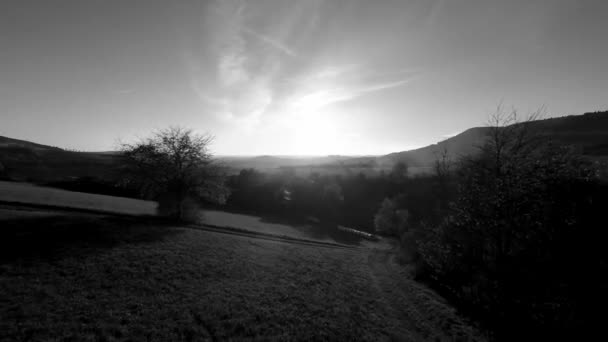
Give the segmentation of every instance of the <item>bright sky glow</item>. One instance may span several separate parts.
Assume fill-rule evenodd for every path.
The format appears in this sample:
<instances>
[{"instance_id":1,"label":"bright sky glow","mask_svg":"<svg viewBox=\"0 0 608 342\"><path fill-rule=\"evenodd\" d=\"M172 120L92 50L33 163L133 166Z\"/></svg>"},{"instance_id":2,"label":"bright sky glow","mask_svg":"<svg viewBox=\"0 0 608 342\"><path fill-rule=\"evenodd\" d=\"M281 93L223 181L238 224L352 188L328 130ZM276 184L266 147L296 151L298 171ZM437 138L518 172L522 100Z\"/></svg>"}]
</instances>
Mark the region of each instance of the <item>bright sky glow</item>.
<instances>
[{"instance_id":1,"label":"bright sky glow","mask_svg":"<svg viewBox=\"0 0 608 342\"><path fill-rule=\"evenodd\" d=\"M214 149L217 154L251 155L258 154L382 154L430 144L470 127L482 125L499 102L525 113L546 105L549 117L607 109L608 84L608 46L606 42L608 2L600 0L485 0L378 0L269 0L149 1L40 0L36 1L1 1L0 46L0 135L82 150L114 150L118 141L146 135L154 129L177 124L216 135Z\"/></svg>"}]
</instances>

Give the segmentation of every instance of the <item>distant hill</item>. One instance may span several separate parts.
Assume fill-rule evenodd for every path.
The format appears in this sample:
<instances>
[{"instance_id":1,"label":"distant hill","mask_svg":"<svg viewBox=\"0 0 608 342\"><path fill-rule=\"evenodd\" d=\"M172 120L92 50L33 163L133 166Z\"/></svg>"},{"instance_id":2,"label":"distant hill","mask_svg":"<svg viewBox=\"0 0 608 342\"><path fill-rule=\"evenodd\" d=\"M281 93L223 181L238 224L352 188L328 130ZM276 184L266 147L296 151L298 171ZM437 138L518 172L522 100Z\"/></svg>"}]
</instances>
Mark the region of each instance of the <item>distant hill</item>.
<instances>
[{"instance_id":1,"label":"distant hill","mask_svg":"<svg viewBox=\"0 0 608 342\"><path fill-rule=\"evenodd\" d=\"M333 164L354 158L350 156L337 156L333 155L331 156L253 156L249 157L245 156L218 156L217 159L225 165L230 168L238 170L251 168L265 171L287 167L315 166Z\"/></svg>"},{"instance_id":2,"label":"distant hill","mask_svg":"<svg viewBox=\"0 0 608 342\"><path fill-rule=\"evenodd\" d=\"M519 124L517 125L527 125L529 131L535 138L556 144L574 146L585 156L602 159L608 157L608 111L604 111L533 121ZM487 127L476 127L467 130L457 135L436 144L413 150L393 153L378 157L372 160L379 167L389 167L398 162L406 162L410 167L425 168L431 168L439 155L445 150L454 161L462 156L475 154L484 143L491 128ZM349 162L357 162L356 158Z\"/></svg>"},{"instance_id":3,"label":"distant hill","mask_svg":"<svg viewBox=\"0 0 608 342\"><path fill-rule=\"evenodd\" d=\"M0 149L5 150L3 149L10 148L24 148L34 150L62 150L61 148L44 145L39 144L23 140L21 140L0 136Z\"/></svg>"},{"instance_id":4,"label":"distant hill","mask_svg":"<svg viewBox=\"0 0 608 342\"><path fill-rule=\"evenodd\" d=\"M115 172L118 165L118 157L116 153L100 152L79 152L67 151L59 148L11 138L0 136L0 174L2 178L19 181L48 182L81 177L92 177L108 179L115 177Z\"/></svg>"},{"instance_id":5,"label":"distant hill","mask_svg":"<svg viewBox=\"0 0 608 342\"><path fill-rule=\"evenodd\" d=\"M435 161L445 149L450 157L455 158L461 156L474 154L484 142L490 129L489 127L476 127L467 130L455 136L435 144L421 148L407 151L392 153L376 158L377 165L392 165L399 161L406 162L409 166L420 167L432 166Z\"/></svg>"}]
</instances>

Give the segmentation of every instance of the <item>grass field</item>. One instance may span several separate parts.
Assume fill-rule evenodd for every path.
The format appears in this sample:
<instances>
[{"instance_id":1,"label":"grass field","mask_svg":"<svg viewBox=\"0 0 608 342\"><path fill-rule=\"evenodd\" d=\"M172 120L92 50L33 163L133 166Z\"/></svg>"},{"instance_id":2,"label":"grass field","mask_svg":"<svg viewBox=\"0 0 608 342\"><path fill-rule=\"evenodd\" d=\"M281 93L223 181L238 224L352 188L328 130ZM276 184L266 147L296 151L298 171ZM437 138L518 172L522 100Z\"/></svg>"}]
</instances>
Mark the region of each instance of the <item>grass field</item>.
<instances>
[{"instance_id":1,"label":"grass field","mask_svg":"<svg viewBox=\"0 0 608 342\"><path fill-rule=\"evenodd\" d=\"M156 208L157 204L155 202L93 194L75 192L45 187L36 186L25 183L21 183L0 181L0 202L26 203L29 204L90 210L132 215L156 215Z\"/></svg>"},{"instance_id":2,"label":"grass field","mask_svg":"<svg viewBox=\"0 0 608 342\"><path fill-rule=\"evenodd\" d=\"M215 210L202 210L200 223L216 226L235 227L233 228L243 229L259 233L290 237L294 238L311 240L360 246L369 245L369 242L354 234L343 232L332 226L323 226L319 224L290 221L278 218L259 217L259 216Z\"/></svg>"},{"instance_id":3,"label":"grass field","mask_svg":"<svg viewBox=\"0 0 608 342\"><path fill-rule=\"evenodd\" d=\"M24 183L6 182L0 181L0 203L4 202L46 207L56 207L62 209L75 209L89 211L134 215L152 216L156 215L156 202L69 191ZM358 237L351 234L346 234L336 229L328 229L318 225L298 223L273 221L269 219L256 216L215 210L201 210L201 219L198 223L249 230L254 232L337 243L358 244L365 243ZM3 213L0 205L0 215L23 215L27 216L38 215L49 215L53 213L48 210L7 211Z\"/></svg>"},{"instance_id":4,"label":"grass field","mask_svg":"<svg viewBox=\"0 0 608 342\"><path fill-rule=\"evenodd\" d=\"M263 340L429 340L473 339L474 333L443 301L393 268L388 251L366 248L332 248L273 241L171 226L150 220L82 214L58 216L37 216L3 219L0 234L0 340L148 341Z\"/></svg>"}]
</instances>

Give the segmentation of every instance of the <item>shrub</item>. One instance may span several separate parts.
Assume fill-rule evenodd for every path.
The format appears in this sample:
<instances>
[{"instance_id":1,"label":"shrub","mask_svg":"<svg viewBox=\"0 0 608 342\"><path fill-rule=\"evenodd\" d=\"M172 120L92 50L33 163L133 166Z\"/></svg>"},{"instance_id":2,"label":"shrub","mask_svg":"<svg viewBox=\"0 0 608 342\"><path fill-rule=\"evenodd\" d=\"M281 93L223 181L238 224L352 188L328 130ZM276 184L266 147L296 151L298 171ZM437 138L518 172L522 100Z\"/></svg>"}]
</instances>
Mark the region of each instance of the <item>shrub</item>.
<instances>
[{"instance_id":1,"label":"shrub","mask_svg":"<svg viewBox=\"0 0 608 342\"><path fill-rule=\"evenodd\" d=\"M374 222L376 233L393 236L398 236L407 229L407 222L409 215L408 211L404 209L399 209L394 201L388 198L385 198L379 210L374 217Z\"/></svg>"}]
</instances>

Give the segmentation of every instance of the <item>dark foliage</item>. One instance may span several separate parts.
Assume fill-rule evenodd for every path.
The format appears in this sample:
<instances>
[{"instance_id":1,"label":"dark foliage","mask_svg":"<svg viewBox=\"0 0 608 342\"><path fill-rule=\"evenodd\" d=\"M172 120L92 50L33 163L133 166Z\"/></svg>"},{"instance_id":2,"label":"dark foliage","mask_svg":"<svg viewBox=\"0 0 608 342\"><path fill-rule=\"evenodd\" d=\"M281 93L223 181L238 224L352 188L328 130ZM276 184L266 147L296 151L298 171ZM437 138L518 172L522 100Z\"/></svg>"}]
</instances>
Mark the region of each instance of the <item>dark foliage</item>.
<instances>
[{"instance_id":1,"label":"dark foliage","mask_svg":"<svg viewBox=\"0 0 608 342\"><path fill-rule=\"evenodd\" d=\"M289 172L271 174L249 169L242 170L239 174L229 177L227 184L231 193L226 204L230 209L295 218L319 220L329 224L340 224L360 230L398 236L402 233L402 229L389 229L383 232L375 226L375 219L385 200L392 202L395 211L407 208L407 227L439 223L443 214L447 209L447 204L455 195L452 175L446 174L440 177L428 175L408 176L406 164L397 164L391 172L373 176L367 176L363 174L349 175L321 175L313 173L306 177L297 176Z\"/></svg>"},{"instance_id":2,"label":"dark foliage","mask_svg":"<svg viewBox=\"0 0 608 342\"><path fill-rule=\"evenodd\" d=\"M418 276L428 281L461 308L481 321L501 340L528 338L559 339L573 339L599 323L593 321L591 303L607 303L606 291L608 284L606 280L608 254L603 247L608 235L602 224L605 209L608 204L608 186L600 181L592 165L565 148L554 147L547 143L543 144L521 129L522 125L512 131L496 128L478 156L462 160L452 183L458 186L458 196L447 211L440 215L441 222L415 227L412 239L404 239L417 250Z\"/></svg>"},{"instance_id":3,"label":"dark foliage","mask_svg":"<svg viewBox=\"0 0 608 342\"><path fill-rule=\"evenodd\" d=\"M209 145L212 140L212 136L196 134L190 130L174 127L156 132L151 138L132 144L123 146L122 157L124 165L123 172L123 186L138 189L143 197L150 198L159 201L159 211L163 214L182 220L196 220L196 202L207 201L223 203L227 194L223 185L223 176L221 170L213 164L212 154L209 150Z\"/></svg>"},{"instance_id":4,"label":"dark foliage","mask_svg":"<svg viewBox=\"0 0 608 342\"><path fill-rule=\"evenodd\" d=\"M318 220L331 224L339 224L370 232L374 231L374 216L384 198L397 195L406 184L416 184L403 177L392 177L392 174L376 177L368 177L362 174L356 175L321 175L313 173L306 177L301 177L288 172L273 174L262 173L252 169L245 169L237 175L229 177L228 184L231 194L227 202L228 208L266 214L276 215L294 218Z\"/></svg>"},{"instance_id":5,"label":"dark foliage","mask_svg":"<svg viewBox=\"0 0 608 342\"><path fill-rule=\"evenodd\" d=\"M11 180L11 179L8 174L3 164L0 161L0 180Z\"/></svg>"}]
</instances>

